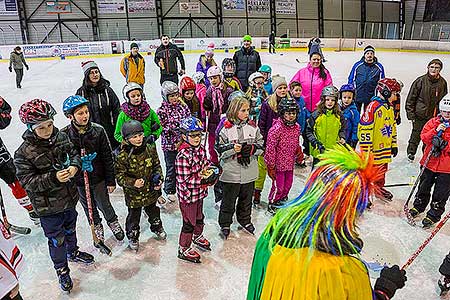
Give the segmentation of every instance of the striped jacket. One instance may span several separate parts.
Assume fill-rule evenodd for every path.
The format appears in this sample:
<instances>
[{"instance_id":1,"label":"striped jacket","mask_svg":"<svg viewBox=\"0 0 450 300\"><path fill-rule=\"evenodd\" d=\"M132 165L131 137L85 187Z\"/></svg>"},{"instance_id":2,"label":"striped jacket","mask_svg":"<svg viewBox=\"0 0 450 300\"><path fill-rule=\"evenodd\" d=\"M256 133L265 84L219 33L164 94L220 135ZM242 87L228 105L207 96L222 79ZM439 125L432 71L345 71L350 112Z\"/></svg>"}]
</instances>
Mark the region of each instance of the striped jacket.
<instances>
[{"instance_id":1,"label":"striped jacket","mask_svg":"<svg viewBox=\"0 0 450 300\"><path fill-rule=\"evenodd\" d=\"M373 152L375 164L383 164L391 162L391 152L393 147L397 147L397 132L393 109L388 102L378 97L374 97L361 118L358 130L358 135L361 150L365 152Z\"/></svg>"}]
</instances>

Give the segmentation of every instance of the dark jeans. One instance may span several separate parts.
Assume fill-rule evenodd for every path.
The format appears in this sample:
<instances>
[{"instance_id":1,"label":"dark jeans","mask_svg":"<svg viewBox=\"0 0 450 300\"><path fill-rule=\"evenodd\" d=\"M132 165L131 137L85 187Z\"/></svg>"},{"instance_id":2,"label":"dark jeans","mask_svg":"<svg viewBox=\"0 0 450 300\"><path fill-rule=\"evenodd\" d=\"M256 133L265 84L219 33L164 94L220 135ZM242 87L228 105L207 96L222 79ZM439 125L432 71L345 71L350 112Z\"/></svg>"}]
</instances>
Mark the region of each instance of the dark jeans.
<instances>
[{"instance_id":1,"label":"dark jeans","mask_svg":"<svg viewBox=\"0 0 450 300\"><path fill-rule=\"evenodd\" d=\"M415 119L413 123L413 125L409 141L408 142L407 150L407 154L411 154L415 155L417 151L417 149L421 141L420 135L422 130L424 126L428 120L422 119Z\"/></svg>"},{"instance_id":2,"label":"dark jeans","mask_svg":"<svg viewBox=\"0 0 450 300\"><path fill-rule=\"evenodd\" d=\"M177 84L177 86L179 82L178 75L179 74L161 74L160 80L160 84L161 84L165 81L171 81Z\"/></svg>"},{"instance_id":3,"label":"dark jeans","mask_svg":"<svg viewBox=\"0 0 450 300\"><path fill-rule=\"evenodd\" d=\"M176 192L176 183L175 162L178 151L164 151L164 156L166 167L166 175L164 185L164 192L167 194L175 194Z\"/></svg>"},{"instance_id":4,"label":"dark jeans","mask_svg":"<svg viewBox=\"0 0 450 300\"><path fill-rule=\"evenodd\" d=\"M434 185L433 195L432 196L430 208L427 213L428 217L435 222L439 221L441 217L445 210L445 205L450 195L450 174L444 173L437 173L425 168L425 169L420 179L418 190L415 196L414 206L419 212L423 212L427 207L430 201L431 193L431 189Z\"/></svg>"},{"instance_id":5,"label":"dark jeans","mask_svg":"<svg viewBox=\"0 0 450 300\"><path fill-rule=\"evenodd\" d=\"M90 190L93 214L93 220L95 225L101 224L102 220L99 214L98 210L99 208L108 224L112 222L117 220L118 218L111 204L109 196L106 185L104 181L103 181L98 184L90 185ZM85 212L87 218L90 223L89 213L86 196L85 187L83 186L81 187L77 187L79 194L80 198L80 202Z\"/></svg>"},{"instance_id":6,"label":"dark jeans","mask_svg":"<svg viewBox=\"0 0 450 300\"><path fill-rule=\"evenodd\" d=\"M269 53L272 53L272 49L274 54L275 54L275 44L269 43Z\"/></svg>"},{"instance_id":7,"label":"dark jeans","mask_svg":"<svg viewBox=\"0 0 450 300\"><path fill-rule=\"evenodd\" d=\"M16 74L16 85L17 87L21 87L21 82L23 78L23 69L14 69L14 70Z\"/></svg>"},{"instance_id":8,"label":"dark jeans","mask_svg":"<svg viewBox=\"0 0 450 300\"><path fill-rule=\"evenodd\" d=\"M49 252L54 265L54 269L58 269L67 266L67 254L73 252L78 249L77 244L76 229L77 211L73 208L60 213L47 216L40 217L41 225L45 235L48 239Z\"/></svg>"},{"instance_id":9,"label":"dark jeans","mask_svg":"<svg viewBox=\"0 0 450 300\"><path fill-rule=\"evenodd\" d=\"M252 200L254 189L254 181L246 184L233 183L229 183L223 182L223 198L220 209L219 216L218 220L220 227L228 227L232 224L233 220L232 219L236 210L236 215L238 223L244 226L251 223Z\"/></svg>"},{"instance_id":10,"label":"dark jeans","mask_svg":"<svg viewBox=\"0 0 450 300\"><path fill-rule=\"evenodd\" d=\"M154 203L144 207L132 208L128 207L128 214L126 219L126 223L125 227L128 240L129 239L138 239L140 232L140 220L143 208L148 217L148 221L150 224L150 228L152 232L158 232L162 226L162 222L160 218L160 209L156 205L156 203Z\"/></svg>"},{"instance_id":11,"label":"dark jeans","mask_svg":"<svg viewBox=\"0 0 450 300\"><path fill-rule=\"evenodd\" d=\"M192 203L181 203L179 204L183 220L183 224L179 239L179 245L183 247L190 247L193 235L200 236L203 232L204 225L203 204L203 199Z\"/></svg>"}]
</instances>

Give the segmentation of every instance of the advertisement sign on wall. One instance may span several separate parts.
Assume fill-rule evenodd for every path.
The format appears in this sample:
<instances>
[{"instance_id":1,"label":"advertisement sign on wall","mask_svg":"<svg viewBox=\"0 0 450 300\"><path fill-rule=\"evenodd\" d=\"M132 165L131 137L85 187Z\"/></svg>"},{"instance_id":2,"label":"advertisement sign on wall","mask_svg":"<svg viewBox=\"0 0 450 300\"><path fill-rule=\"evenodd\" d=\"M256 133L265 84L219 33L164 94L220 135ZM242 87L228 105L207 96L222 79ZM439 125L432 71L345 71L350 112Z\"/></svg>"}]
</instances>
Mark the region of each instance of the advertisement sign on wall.
<instances>
[{"instance_id":1,"label":"advertisement sign on wall","mask_svg":"<svg viewBox=\"0 0 450 300\"><path fill-rule=\"evenodd\" d=\"M277 14L296 15L296 0L277 0L276 3L276 12Z\"/></svg>"},{"instance_id":2,"label":"advertisement sign on wall","mask_svg":"<svg viewBox=\"0 0 450 300\"><path fill-rule=\"evenodd\" d=\"M200 13L200 3L198 2L180 2L179 5L180 13Z\"/></svg>"},{"instance_id":3,"label":"advertisement sign on wall","mask_svg":"<svg viewBox=\"0 0 450 300\"><path fill-rule=\"evenodd\" d=\"M97 0L97 6L99 15L100 14L110 14L125 13L125 0Z\"/></svg>"},{"instance_id":4,"label":"advertisement sign on wall","mask_svg":"<svg viewBox=\"0 0 450 300\"><path fill-rule=\"evenodd\" d=\"M128 0L128 11L131 13L136 13L153 12L156 10L155 5L155 0Z\"/></svg>"},{"instance_id":5,"label":"advertisement sign on wall","mask_svg":"<svg viewBox=\"0 0 450 300\"><path fill-rule=\"evenodd\" d=\"M270 10L269 4L269 0L247 0L247 9L249 14L269 14Z\"/></svg>"},{"instance_id":6,"label":"advertisement sign on wall","mask_svg":"<svg viewBox=\"0 0 450 300\"><path fill-rule=\"evenodd\" d=\"M0 15L17 15L18 13L17 7L16 0L0 0Z\"/></svg>"},{"instance_id":7,"label":"advertisement sign on wall","mask_svg":"<svg viewBox=\"0 0 450 300\"><path fill-rule=\"evenodd\" d=\"M224 10L244 10L245 8L245 4L244 0L223 0L223 6Z\"/></svg>"},{"instance_id":8,"label":"advertisement sign on wall","mask_svg":"<svg viewBox=\"0 0 450 300\"><path fill-rule=\"evenodd\" d=\"M47 12L49 14L54 14L69 13L73 12L71 10L71 6L70 2L66 1L48 1L46 2Z\"/></svg>"}]
</instances>

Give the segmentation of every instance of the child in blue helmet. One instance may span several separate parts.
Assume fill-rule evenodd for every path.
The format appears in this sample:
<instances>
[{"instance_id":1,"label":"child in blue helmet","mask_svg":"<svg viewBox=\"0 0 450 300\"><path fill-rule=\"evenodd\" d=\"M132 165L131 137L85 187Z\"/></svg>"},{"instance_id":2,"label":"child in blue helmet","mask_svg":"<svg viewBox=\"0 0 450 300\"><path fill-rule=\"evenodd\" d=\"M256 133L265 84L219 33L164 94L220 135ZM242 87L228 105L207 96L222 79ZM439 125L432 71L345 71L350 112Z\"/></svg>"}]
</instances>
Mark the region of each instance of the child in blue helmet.
<instances>
[{"instance_id":1,"label":"child in blue helmet","mask_svg":"<svg viewBox=\"0 0 450 300\"><path fill-rule=\"evenodd\" d=\"M358 142L358 133L357 135L359 120L360 122L360 114L354 102L355 90L354 86L351 84L345 84L341 86L339 93L340 102L339 105L345 119L346 124L345 139L347 144L351 145L355 149Z\"/></svg>"},{"instance_id":2,"label":"child in blue helmet","mask_svg":"<svg viewBox=\"0 0 450 300\"><path fill-rule=\"evenodd\" d=\"M200 263L200 256L198 252L190 247L193 242L199 248L206 251L211 250L209 241L203 235L204 220L203 209L203 202L208 194L208 186L212 185L219 179L219 169L208 160L206 151L201 142L204 128L202 122L193 116L189 116L181 121L179 126L183 142L180 147L175 161L176 175L176 183L177 197L180 202L180 208L183 220L183 224L180 235L179 242L178 258L195 263Z\"/></svg>"},{"instance_id":3,"label":"child in blue helmet","mask_svg":"<svg viewBox=\"0 0 450 300\"><path fill-rule=\"evenodd\" d=\"M270 95L273 94L272 81L271 75L272 71L272 68L268 65L263 65L259 68L258 72L260 72L264 77L264 88L266 92Z\"/></svg>"}]
</instances>

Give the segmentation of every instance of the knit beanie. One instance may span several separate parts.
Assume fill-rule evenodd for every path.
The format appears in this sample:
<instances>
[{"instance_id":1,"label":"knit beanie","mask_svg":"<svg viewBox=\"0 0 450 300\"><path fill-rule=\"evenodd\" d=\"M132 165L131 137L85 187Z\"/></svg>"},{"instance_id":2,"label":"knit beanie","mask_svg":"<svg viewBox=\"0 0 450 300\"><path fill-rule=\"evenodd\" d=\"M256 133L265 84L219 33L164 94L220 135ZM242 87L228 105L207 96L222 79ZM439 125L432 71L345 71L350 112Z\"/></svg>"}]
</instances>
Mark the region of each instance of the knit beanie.
<instances>
[{"instance_id":1,"label":"knit beanie","mask_svg":"<svg viewBox=\"0 0 450 300\"><path fill-rule=\"evenodd\" d=\"M249 35L244 35L243 40L243 41L247 41L251 42L252 41L252 37Z\"/></svg>"},{"instance_id":2,"label":"knit beanie","mask_svg":"<svg viewBox=\"0 0 450 300\"><path fill-rule=\"evenodd\" d=\"M428 67L433 64L437 64L440 65L441 69L443 68L443 64L441 60L439 59L434 59L432 60L428 63Z\"/></svg>"},{"instance_id":3,"label":"knit beanie","mask_svg":"<svg viewBox=\"0 0 450 300\"><path fill-rule=\"evenodd\" d=\"M137 43L134 42L130 44L130 50L131 50L136 47L137 48L139 49L139 47Z\"/></svg>"},{"instance_id":4,"label":"knit beanie","mask_svg":"<svg viewBox=\"0 0 450 300\"><path fill-rule=\"evenodd\" d=\"M272 76L272 87L274 92L278 87L282 85L286 85L287 87L287 82L285 78L286 77L281 76L277 74L277 75Z\"/></svg>"},{"instance_id":5,"label":"knit beanie","mask_svg":"<svg viewBox=\"0 0 450 300\"><path fill-rule=\"evenodd\" d=\"M364 55L369 51L373 51L371 52L375 53L375 48L373 46L369 45L365 47L364 50Z\"/></svg>"},{"instance_id":6,"label":"knit beanie","mask_svg":"<svg viewBox=\"0 0 450 300\"><path fill-rule=\"evenodd\" d=\"M91 70L89 69L96 68L98 69L98 65L93 61L84 61L86 62L82 62L81 64L83 71L85 74Z\"/></svg>"}]
</instances>

